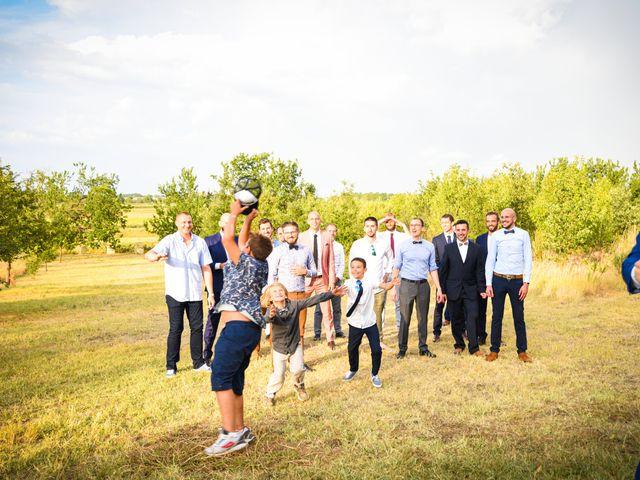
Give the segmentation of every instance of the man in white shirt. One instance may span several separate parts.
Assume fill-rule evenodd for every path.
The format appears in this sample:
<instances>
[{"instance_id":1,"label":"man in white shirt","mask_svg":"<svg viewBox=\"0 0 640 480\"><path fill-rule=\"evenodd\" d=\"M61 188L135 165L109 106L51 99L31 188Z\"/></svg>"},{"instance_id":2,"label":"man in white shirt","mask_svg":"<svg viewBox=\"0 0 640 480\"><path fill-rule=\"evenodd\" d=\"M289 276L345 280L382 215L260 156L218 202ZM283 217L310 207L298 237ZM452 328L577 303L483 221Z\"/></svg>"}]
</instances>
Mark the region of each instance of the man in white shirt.
<instances>
[{"instance_id":1,"label":"man in white shirt","mask_svg":"<svg viewBox=\"0 0 640 480\"><path fill-rule=\"evenodd\" d=\"M334 252L336 277L335 286L337 287L342 285L344 279L345 257L344 247L339 242L335 241L337 234L337 226L331 223L326 225L326 231L333 239L333 248ZM345 336L342 330L341 321L342 312L341 305L341 297L335 295L331 301L333 320L336 333L336 338L342 338ZM320 305L316 305L314 315L314 341L320 341L321 337L322 314Z\"/></svg>"},{"instance_id":2,"label":"man in white shirt","mask_svg":"<svg viewBox=\"0 0 640 480\"><path fill-rule=\"evenodd\" d=\"M214 307L214 294L211 267L212 260L207 246L203 239L192 233L193 228L192 217L188 212L179 212L176 217L176 232L163 238L156 246L144 255L149 262L165 261L165 292L168 309L170 329L167 340L166 377L170 378L176 376L180 350L181 336L184 326L184 313L186 312L190 328L190 349L194 371L210 371L203 358L203 318L202 295L202 277L204 276L208 294L207 300L209 309Z\"/></svg>"},{"instance_id":3,"label":"man in white shirt","mask_svg":"<svg viewBox=\"0 0 640 480\"><path fill-rule=\"evenodd\" d=\"M377 237L378 223L376 217L367 217L364 221L364 228L365 236L355 241L352 245L349 254L349 265L354 258L363 258L366 262L366 270L365 277L369 282L375 285L387 282L390 277L393 266L393 258L389 242L383 239ZM378 287L374 289L374 310L376 317L376 323L379 331L381 347L386 350L390 348L383 343L383 327L384 323L383 314L386 298L386 290Z\"/></svg>"},{"instance_id":4,"label":"man in white shirt","mask_svg":"<svg viewBox=\"0 0 640 480\"><path fill-rule=\"evenodd\" d=\"M393 259L395 262L396 254L396 249L405 241L410 239L409 230L405 224L396 218L395 214L392 212L388 212L382 219L378 220L379 225L384 224L387 230L378 231L378 237L387 240L389 243L391 248ZM396 298L395 305L395 310L396 326L398 330L400 329L401 313L400 306L399 287L395 287ZM405 232L401 232L396 229L399 225Z\"/></svg>"}]
</instances>

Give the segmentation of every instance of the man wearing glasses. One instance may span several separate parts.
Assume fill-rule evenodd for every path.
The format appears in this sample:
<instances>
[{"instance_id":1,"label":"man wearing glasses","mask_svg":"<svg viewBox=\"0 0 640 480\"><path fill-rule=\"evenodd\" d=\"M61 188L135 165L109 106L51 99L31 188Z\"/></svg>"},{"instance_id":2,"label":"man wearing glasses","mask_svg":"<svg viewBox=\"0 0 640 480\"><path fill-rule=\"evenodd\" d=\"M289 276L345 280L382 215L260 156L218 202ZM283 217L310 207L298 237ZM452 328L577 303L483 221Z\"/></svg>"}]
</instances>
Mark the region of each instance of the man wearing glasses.
<instances>
[{"instance_id":1,"label":"man wearing glasses","mask_svg":"<svg viewBox=\"0 0 640 480\"><path fill-rule=\"evenodd\" d=\"M369 216L364 221L364 228L365 236L355 241L352 245L349 254L349 265L354 258L362 258L366 260L367 269L364 278L370 283L377 285L381 283L386 283L390 277L393 266L393 256L390 245L388 240L377 237L378 226L378 222L375 217ZM374 312L376 316L376 321L380 336L380 344L383 349L388 350L389 348L383 343L383 326L384 322L382 313L385 305L386 295L386 290L377 287L374 291Z\"/></svg>"}]
</instances>

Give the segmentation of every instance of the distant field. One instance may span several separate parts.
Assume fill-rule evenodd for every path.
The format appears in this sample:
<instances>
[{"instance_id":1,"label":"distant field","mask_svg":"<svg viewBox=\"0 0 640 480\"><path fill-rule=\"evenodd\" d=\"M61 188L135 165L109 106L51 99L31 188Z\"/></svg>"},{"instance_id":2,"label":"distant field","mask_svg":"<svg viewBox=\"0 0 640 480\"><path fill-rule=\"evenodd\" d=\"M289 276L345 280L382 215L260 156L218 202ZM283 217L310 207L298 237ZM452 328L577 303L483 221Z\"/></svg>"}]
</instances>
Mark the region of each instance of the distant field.
<instances>
[{"instance_id":1,"label":"distant field","mask_svg":"<svg viewBox=\"0 0 640 480\"><path fill-rule=\"evenodd\" d=\"M392 352L384 354L381 373L383 389L372 389L367 373L371 363L367 347L362 350L360 374L348 385L339 380L348 367L345 340L339 340L335 352L312 341L308 327L306 360L316 369L305 379L311 398L306 404L296 401L289 377L274 409L264 404L263 393L270 371L268 345L263 341L262 357L252 363L247 372L246 417L258 440L243 452L219 459L205 457L201 450L213 441L220 422L207 375L190 371L187 331L184 335L179 375L170 381L163 378L167 324L161 265L148 264L137 255L87 255L66 257L35 277L21 277L16 288L0 291L0 360L4 368L0 388L0 478L72 478L369 479L379 478L490 479L565 478L580 479L631 478L640 457L640 377L638 367L640 355L640 296L626 296L615 271L596 279L605 287L595 295L565 294L544 273L553 266L537 263L526 311L532 365L522 365L515 357L513 328L508 316L504 328L505 346L497 362L491 364L475 358L453 356L450 330L446 329L441 343L429 345L439 357L430 360L417 356L417 339L413 329L408 359L397 361ZM396 340L395 321L388 315L385 333L390 346ZM563 282L577 282L584 272L564 273ZM557 292L541 298L541 289Z\"/></svg>"},{"instance_id":2,"label":"distant field","mask_svg":"<svg viewBox=\"0 0 640 480\"><path fill-rule=\"evenodd\" d=\"M132 204L132 209L127 214L127 226L120 241L125 245L132 245L138 243L149 245L155 244L158 239L157 235L150 234L145 230L143 222L153 217L155 210L150 204Z\"/></svg>"}]
</instances>

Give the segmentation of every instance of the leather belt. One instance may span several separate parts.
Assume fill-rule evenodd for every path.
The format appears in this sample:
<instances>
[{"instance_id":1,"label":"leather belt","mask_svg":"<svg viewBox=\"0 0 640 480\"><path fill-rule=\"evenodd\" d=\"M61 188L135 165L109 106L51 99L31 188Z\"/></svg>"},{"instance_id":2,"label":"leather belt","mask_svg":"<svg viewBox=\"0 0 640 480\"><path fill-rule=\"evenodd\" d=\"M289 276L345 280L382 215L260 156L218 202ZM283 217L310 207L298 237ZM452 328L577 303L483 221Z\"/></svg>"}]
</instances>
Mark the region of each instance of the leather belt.
<instances>
[{"instance_id":1,"label":"leather belt","mask_svg":"<svg viewBox=\"0 0 640 480\"><path fill-rule=\"evenodd\" d=\"M419 284L424 283L428 281L427 279L417 280L412 280L403 278L400 280L408 282L413 283Z\"/></svg>"},{"instance_id":2,"label":"leather belt","mask_svg":"<svg viewBox=\"0 0 640 480\"><path fill-rule=\"evenodd\" d=\"M523 275L506 275L494 272L493 275L498 277L508 279L506 280L519 279L523 279Z\"/></svg>"}]
</instances>

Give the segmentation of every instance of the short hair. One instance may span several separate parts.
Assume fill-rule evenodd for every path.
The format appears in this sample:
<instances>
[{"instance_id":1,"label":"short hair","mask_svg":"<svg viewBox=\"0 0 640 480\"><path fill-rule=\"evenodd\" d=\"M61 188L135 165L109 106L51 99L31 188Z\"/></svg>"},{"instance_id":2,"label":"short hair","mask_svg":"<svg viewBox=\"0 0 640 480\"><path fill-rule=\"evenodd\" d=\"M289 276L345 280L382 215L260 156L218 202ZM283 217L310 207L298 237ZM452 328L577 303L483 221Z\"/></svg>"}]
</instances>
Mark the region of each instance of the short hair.
<instances>
[{"instance_id":1,"label":"short hair","mask_svg":"<svg viewBox=\"0 0 640 480\"><path fill-rule=\"evenodd\" d=\"M441 219L447 218L452 222L454 222L454 218L451 214L447 213L443 215L442 214Z\"/></svg>"},{"instance_id":2,"label":"short hair","mask_svg":"<svg viewBox=\"0 0 640 480\"><path fill-rule=\"evenodd\" d=\"M281 282L275 282L267 286L260 298L260 303L263 308L268 308L270 304L271 300L271 290L275 287L281 287L284 291L287 298L289 293L287 289Z\"/></svg>"},{"instance_id":3,"label":"short hair","mask_svg":"<svg viewBox=\"0 0 640 480\"><path fill-rule=\"evenodd\" d=\"M299 227L297 223L294 221L285 221L281 226L283 229L288 226L294 226L299 232Z\"/></svg>"},{"instance_id":4,"label":"short hair","mask_svg":"<svg viewBox=\"0 0 640 480\"><path fill-rule=\"evenodd\" d=\"M363 223L366 223L368 221L373 221L376 225L376 226L378 225L378 221L375 217L371 216L369 216L365 218Z\"/></svg>"},{"instance_id":5,"label":"short hair","mask_svg":"<svg viewBox=\"0 0 640 480\"><path fill-rule=\"evenodd\" d=\"M416 220L420 221L422 227L424 227L424 222L422 218L418 217L413 217L411 221Z\"/></svg>"},{"instance_id":6,"label":"short hair","mask_svg":"<svg viewBox=\"0 0 640 480\"><path fill-rule=\"evenodd\" d=\"M469 223L465 220L462 219L455 222L454 226L461 225L466 225L468 229L469 227Z\"/></svg>"},{"instance_id":7,"label":"short hair","mask_svg":"<svg viewBox=\"0 0 640 480\"><path fill-rule=\"evenodd\" d=\"M366 268L366 260L363 258L359 257L355 257L351 260L350 264L356 261L360 262L363 266L364 267Z\"/></svg>"},{"instance_id":8,"label":"short hair","mask_svg":"<svg viewBox=\"0 0 640 480\"><path fill-rule=\"evenodd\" d=\"M264 224L268 224L272 227L273 227L272 222L267 218L263 218L259 220L258 225L260 226Z\"/></svg>"},{"instance_id":9,"label":"short hair","mask_svg":"<svg viewBox=\"0 0 640 480\"><path fill-rule=\"evenodd\" d=\"M495 216L497 220L498 218L499 220L499 214L497 212L493 211L490 211L486 213L485 218L489 216Z\"/></svg>"},{"instance_id":10,"label":"short hair","mask_svg":"<svg viewBox=\"0 0 640 480\"><path fill-rule=\"evenodd\" d=\"M193 216L188 212L186 211L181 211L177 213L175 217L175 220L177 220L179 216L184 215L191 217Z\"/></svg>"},{"instance_id":11,"label":"short hair","mask_svg":"<svg viewBox=\"0 0 640 480\"><path fill-rule=\"evenodd\" d=\"M338 229L338 228L336 224L334 223L328 223L325 227L325 229L329 227L330 226L332 226L336 228L337 231Z\"/></svg>"},{"instance_id":12,"label":"short hair","mask_svg":"<svg viewBox=\"0 0 640 480\"><path fill-rule=\"evenodd\" d=\"M258 260L264 261L269 256L273 249L273 246L271 240L265 236L251 232L249 235L249 239L247 243L252 252L254 257Z\"/></svg>"}]
</instances>

